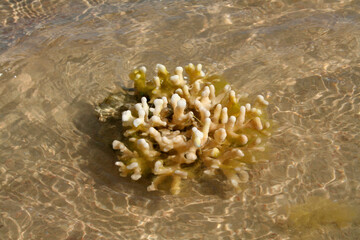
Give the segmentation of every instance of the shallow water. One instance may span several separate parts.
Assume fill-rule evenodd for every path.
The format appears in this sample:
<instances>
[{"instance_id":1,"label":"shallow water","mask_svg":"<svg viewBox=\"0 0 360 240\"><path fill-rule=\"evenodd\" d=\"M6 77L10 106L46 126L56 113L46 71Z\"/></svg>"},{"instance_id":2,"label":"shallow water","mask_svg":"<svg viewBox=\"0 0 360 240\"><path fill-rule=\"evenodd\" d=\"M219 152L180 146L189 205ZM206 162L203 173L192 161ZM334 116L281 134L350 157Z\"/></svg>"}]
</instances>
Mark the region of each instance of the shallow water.
<instances>
[{"instance_id":1,"label":"shallow water","mask_svg":"<svg viewBox=\"0 0 360 240\"><path fill-rule=\"evenodd\" d=\"M0 0L0 184L0 239L305 239L357 239L360 234L359 222L355 221L342 229L330 224L314 229L293 229L288 223L288 207L306 202L313 195L355 206L360 204L360 23L360 1L309 0L237 1L154 1L78 0L74 1ZM146 192L146 182L136 182L120 177L114 164L115 156L110 145L116 133L97 121L93 107L110 92L116 91L121 85L130 86L127 75L134 66L144 65L151 69L157 63L165 64L170 69L190 62L202 64L210 72L222 73L235 86L251 95L262 94L269 96L271 103L269 112L278 129L271 138L268 161L254 165L250 172L250 180L241 193L234 193L219 181L190 183L179 197L160 192Z\"/></svg>"}]
</instances>

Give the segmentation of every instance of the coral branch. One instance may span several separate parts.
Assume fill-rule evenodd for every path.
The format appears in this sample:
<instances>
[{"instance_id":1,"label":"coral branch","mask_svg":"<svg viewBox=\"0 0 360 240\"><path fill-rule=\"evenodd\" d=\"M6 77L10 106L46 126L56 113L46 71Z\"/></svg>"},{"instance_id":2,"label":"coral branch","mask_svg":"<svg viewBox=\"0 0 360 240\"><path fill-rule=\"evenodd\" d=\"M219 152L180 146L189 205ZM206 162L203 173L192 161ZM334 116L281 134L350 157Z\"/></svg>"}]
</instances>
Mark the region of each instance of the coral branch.
<instances>
[{"instance_id":1,"label":"coral branch","mask_svg":"<svg viewBox=\"0 0 360 240\"><path fill-rule=\"evenodd\" d=\"M261 95L256 96L253 106L248 102L248 95L244 93L238 93L225 81L216 76L209 76L205 74L201 64L195 65L191 63L185 67L186 77L182 67L175 67L174 76L170 74L164 65L157 64L155 70L156 76L150 81L146 81L146 67L141 67L134 70L129 76L134 82L136 90L135 97L140 98L140 103L133 104L121 113L122 125L124 129L122 141L114 140L112 144L113 149L119 152L117 164L121 176L129 176L135 181L146 175L153 175L153 181L147 189L151 191L157 190L162 183L169 180L171 194L178 194L181 189L181 180L200 172L209 175L215 175L221 172L235 188L239 188L241 183L249 181L248 168L243 167L255 158L252 154L257 151L264 151L265 141L270 133L270 123L266 118L266 113L265 109L270 103ZM107 105L103 112L97 108L101 119L108 115L109 109Z\"/></svg>"}]
</instances>

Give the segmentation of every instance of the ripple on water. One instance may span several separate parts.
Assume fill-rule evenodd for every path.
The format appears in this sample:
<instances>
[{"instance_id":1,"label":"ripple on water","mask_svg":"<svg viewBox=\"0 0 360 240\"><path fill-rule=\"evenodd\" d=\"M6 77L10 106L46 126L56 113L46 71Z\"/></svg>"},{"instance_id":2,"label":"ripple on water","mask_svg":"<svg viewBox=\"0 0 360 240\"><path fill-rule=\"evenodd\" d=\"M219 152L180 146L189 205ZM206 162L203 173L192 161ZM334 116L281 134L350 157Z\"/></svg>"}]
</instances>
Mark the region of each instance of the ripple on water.
<instances>
[{"instance_id":1,"label":"ripple on water","mask_svg":"<svg viewBox=\"0 0 360 240\"><path fill-rule=\"evenodd\" d=\"M360 70L358 66L360 6L357 1L326 2L322 1L229 1L222 2L196 1L132 1L94 0L18 1L2 0L0 4L0 196L0 239L158 239L286 239L304 236L310 239L356 239L360 232L356 222L342 229L326 224L312 230L292 228L289 220L291 206L302 206L315 196L333 203L343 201L351 206L359 205L360 174L359 170L360 94L359 88ZM268 109L277 126L277 131L272 137L268 160L254 165L250 172L250 181L241 193L235 194L222 185L221 179L188 184L183 194L177 197L159 193L146 192L147 181L134 182L120 177L113 164L116 157L109 146L116 133L112 127L99 124L94 113L94 105L121 85L130 86L127 74L135 66L163 63L172 68L190 61L209 66L208 72L224 73L225 78L238 88L251 94L268 94L272 104Z\"/></svg>"}]
</instances>

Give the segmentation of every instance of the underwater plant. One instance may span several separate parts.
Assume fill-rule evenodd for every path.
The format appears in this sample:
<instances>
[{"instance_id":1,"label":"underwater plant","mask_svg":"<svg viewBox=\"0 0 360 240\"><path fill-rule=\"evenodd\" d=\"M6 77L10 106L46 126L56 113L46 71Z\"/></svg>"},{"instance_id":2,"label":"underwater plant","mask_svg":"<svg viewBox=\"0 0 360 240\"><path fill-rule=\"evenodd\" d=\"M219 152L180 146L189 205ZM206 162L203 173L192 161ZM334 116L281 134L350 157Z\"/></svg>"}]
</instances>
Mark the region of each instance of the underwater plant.
<instances>
[{"instance_id":1,"label":"underwater plant","mask_svg":"<svg viewBox=\"0 0 360 240\"><path fill-rule=\"evenodd\" d=\"M336 202L326 198L313 196L314 197L309 197L305 203L293 205L289 207L289 215L288 220L290 229L301 230L306 229L306 230L319 228L319 227L327 225L335 225L340 228L345 227L349 225L353 222L358 219L359 209L345 202Z\"/></svg>"},{"instance_id":2,"label":"underwater plant","mask_svg":"<svg viewBox=\"0 0 360 240\"><path fill-rule=\"evenodd\" d=\"M118 161L114 164L119 167L120 175L124 177L129 176L135 181L145 176L152 176L152 183L147 187L148 191L158 190L161 184L168 182L172 194L177 194L181 191L181 179L196 178L203 175L212 176L223 174L234 188L239 189L239 184L248 181L247 165L256 161L253 152L265 150L264 142L270 135L270 122L267 118L266 108L269 103L262 95L258 95L250 105L248 95L236 92L227 82L217 75L208 75L203 72L201 63L196 66L190 63L185 68L186 76L182 67L176 67L173 75L169 73L164 65L157 64L155 70L155 77L149 81L146 77L147 71L145 67L137 68L130 73L130 79L134 81L135 92L133 97L140 102L122 104L120 98L115 95L110 96L96 108L100 120L105 122L108 118L117 117L121 120L122 128L119 132L119 139L112 141L112 148L117 151Z\"/></svg>"}]
</instances>

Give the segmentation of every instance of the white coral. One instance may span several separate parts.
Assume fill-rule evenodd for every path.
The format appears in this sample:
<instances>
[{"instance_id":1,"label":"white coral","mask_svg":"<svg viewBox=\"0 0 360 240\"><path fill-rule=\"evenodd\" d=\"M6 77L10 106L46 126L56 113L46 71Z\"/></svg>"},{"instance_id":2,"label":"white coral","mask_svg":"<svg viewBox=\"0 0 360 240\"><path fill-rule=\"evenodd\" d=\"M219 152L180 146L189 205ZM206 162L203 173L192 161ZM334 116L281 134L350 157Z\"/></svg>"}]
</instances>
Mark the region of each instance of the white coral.
<instances>
[{"instance_id":1,"label":"white coral","mask_svg":"<svg viewBox=\"0 0 360 240\"><path fill-rule=\"evenodd\" d=\"M233 186L238 188L240 184L248 179L248 175L241 161L251 149L263 149L263 142L261 136L267 136L270 123L263 120L263 108L269 104L262 95L258 95L253 107L250 103L239 105L248 96L244 94L237 94L228 84L222 89L217 89L212 82L207 80L201 64L196 65L190 64L184 68L189 77L183 77L183 67L176 67L175 75L171 76L165 67L160 64L156 65L157 76L154 77L152 95L148 96L150 100L143 96L140 102L122 113L122 124L127 129L124 134L133 148L129 148L122 142L117 140L113 141L113 149L121 152L119 159L116 163L122 176L131 175L132 180L139 180L143 173L145 166L152 166L151 171L155 176L152 183L148 188L149 191L158 190L158 185L170 176L174 179L171 187L171 192L177 194L180 190L181 179L186 179L189 175L188 170L183 169L184 165L200 161L203 173L213 175L221 170ZM170 87L162 88L166 81L173 88L172 92L164 92ZM144 76L147 68L141 67L138 74ZM248 146L250 140L255 147ZM246 145L245 152L241 148Z\"/></svg>"}]
</instances>

